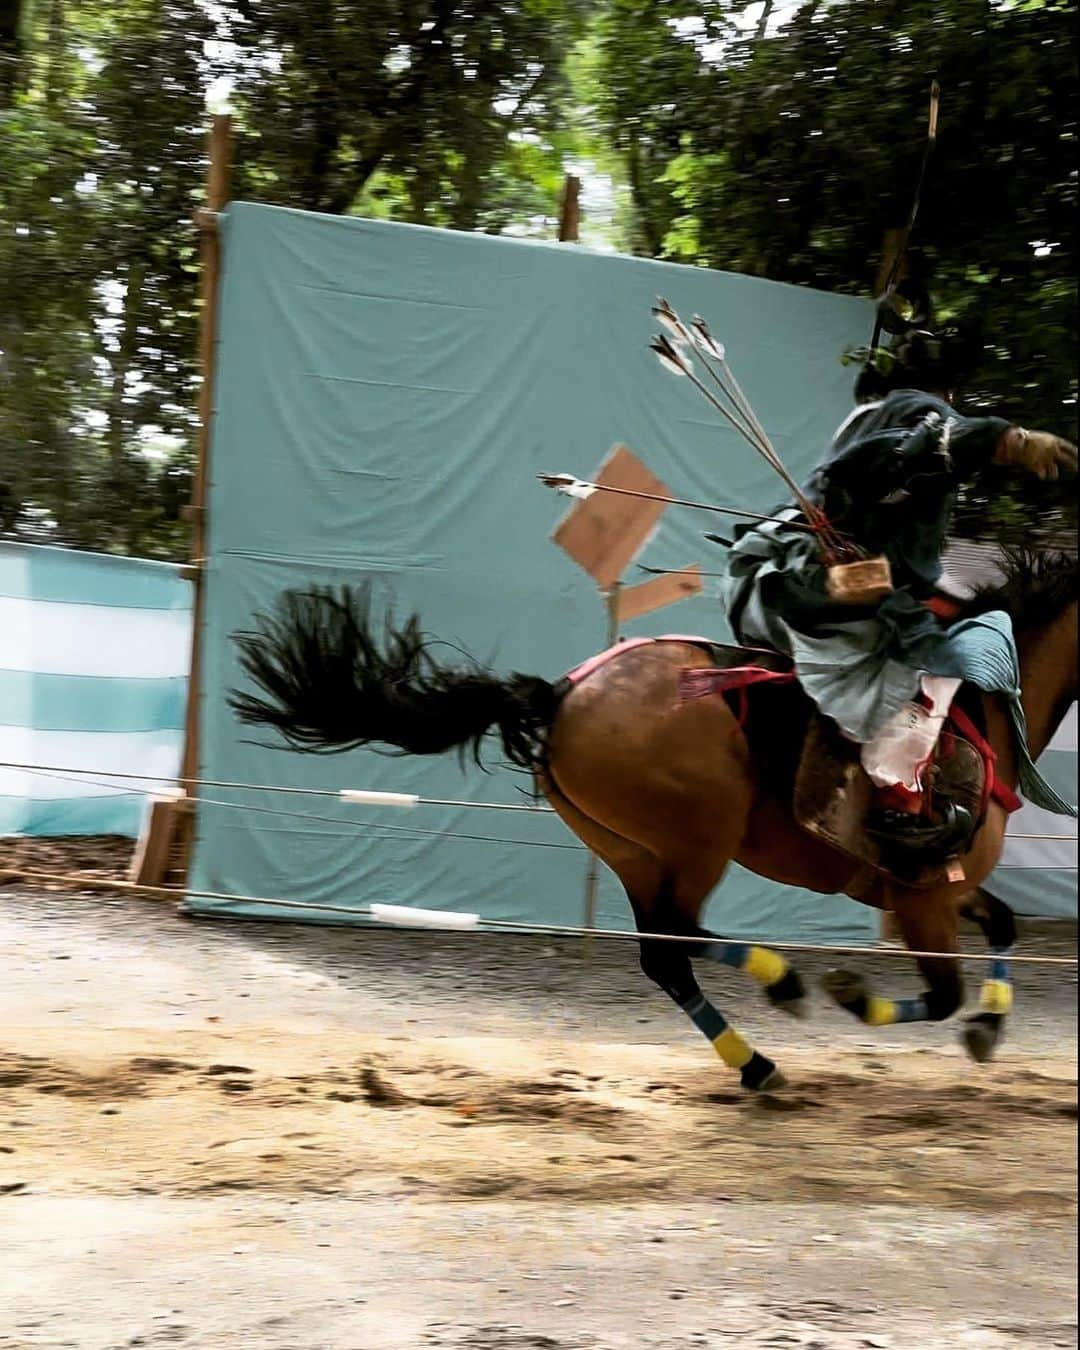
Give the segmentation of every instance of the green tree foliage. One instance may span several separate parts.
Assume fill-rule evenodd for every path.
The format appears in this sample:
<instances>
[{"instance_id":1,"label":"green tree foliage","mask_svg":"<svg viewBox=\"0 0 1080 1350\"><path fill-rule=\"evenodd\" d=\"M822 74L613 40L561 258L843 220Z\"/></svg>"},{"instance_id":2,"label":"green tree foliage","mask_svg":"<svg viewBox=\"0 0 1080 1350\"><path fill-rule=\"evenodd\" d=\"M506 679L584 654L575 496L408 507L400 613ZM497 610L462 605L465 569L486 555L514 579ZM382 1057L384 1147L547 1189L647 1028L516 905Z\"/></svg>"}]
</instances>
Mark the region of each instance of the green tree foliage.
<instances>
[{"instance_id":1,"label":"green tree foliage","mask_svg":"<svg viewBox=\"0 0 1080 1350\"><path fill-rule=\"evenodd\" d=\"M198 251L190 218L202 192L207 100L229 99L236 130L235 195L266 201L470 229L552 234L564 169L589 164L617 180L609 242L639 252L852 293L870 293L885 232L903 223L917 174L931 74L943 83L942 127L916 230L912 264L929 279L943 316L963 319L977 334L981 361L968 400L1030 424L1075 433L1076 75L1071 5L1059 0L769 0L749 6L722 0L116 0L0 0L0 533L168 557L182 556L195 427ZM970 528L1031 523L1024 499L996 484L980 486L969 504Z\"/></svg>"},{"instance_id":2,"label":"green tree foliage","mask_svg":"<svg viewBox=\"0 0 1080 1350\"><path fill-rule=\"evenodd\" d=\"M203 187L207 96L231 87L237 130L236 195L336 212L354 211L463 228L495 230L556 212L562 173L558 129L564 58L580 31L581 11L575 0L429 0L236 0L211 6L200 0L21 0L0 0L0 495L0 532L108 550L180 557L185 535L179 507L188 497L195 428L198 257L190 219Z\"/></svg>"},{"instance_id":3,"label":"green tree foliage","mask_svg":"<svg viewBox=\"0 0 1080 1350\"><path fill-rule=\"evenodd\" d=\"M1054 0L1004 4L973 0L807 0L769 16L773 6L609 0L600 28L599 117L624 156L637 214L639 248L665 257L843 292L872 293L886 232L905 224L925 143L928 88L935 74L942 84L941 126L914 233L911 266L930 284L939 318L960 321L973 342L977 365L966 392L967 405L1076 438L1076 222L1077 78L1073 4ZM983 483L968 502L967 528L1032 521L1014 496L1026 487Z\"/></svg>"},{"instance_id":4,"label":"green tree foliage","mask_svg":"<svg viewBox=\"0 0 1080 1350\"><path fill-rule=\"evenodd\" d=\"M260 198L332 213L362 211L455 228L497 230L539 206L553 209L562 169L551 138L559 129L565 85L565 57L581 31L584 5L561 0L308 0L234 0L227 27L234 44L235 103L242 123L237 191L250 187Z\"/></svg>"},{"instance_id":5,"label":"green tree foliage","mask_svg":"<svg viewBox=\"0 0 1080 1350\"><path fill-rule=\"evenodd\" d=\"M107 6L43 0L23 15L21 61L3 120L0 213L0 528L86 547L171 554L180 544L179 503L185 494L193 424L196 260L188 226L199 180L205 117L199 61L207 20L194 0Z\"/></svg>"}]
</instances>

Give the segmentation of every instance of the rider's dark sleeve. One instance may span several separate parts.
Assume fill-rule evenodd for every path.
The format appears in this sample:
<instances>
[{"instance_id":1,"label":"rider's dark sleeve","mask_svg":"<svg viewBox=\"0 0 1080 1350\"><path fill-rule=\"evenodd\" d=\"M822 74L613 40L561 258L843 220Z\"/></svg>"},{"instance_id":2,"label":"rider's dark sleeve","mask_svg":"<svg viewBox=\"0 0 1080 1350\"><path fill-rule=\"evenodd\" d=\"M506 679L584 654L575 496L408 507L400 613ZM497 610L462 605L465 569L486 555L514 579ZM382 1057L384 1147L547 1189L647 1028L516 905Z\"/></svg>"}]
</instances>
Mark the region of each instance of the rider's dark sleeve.
<instances>
[{"instance_id":1,"label":"rider's dark sleeve","mask_svg":"<svg viewBox=\"0 0 1080 1350\"><path fill-rule=\"evenodd\" d=\"M855 468L855 486L868 470L873 478L879 468L901 481L912 472L920 478L937 477L943 487L950 482L956 487L989 462L1010 423L998 417L965 417L935 395L919 391L902 390L891 393L875 411L854 426L848 434L848 447L841 449L840 458L853 462L844 469ZM940 455L941 428L948 424L948 462ZM827 461L824 467L826 474L833 468Z\"/></svg>"},{"instance_id":2,"label":"rider's dark sleeve","mask_svg":"<svg viewBox=\"0 0 1080 1350\"><path fill-rule=\"evenodd\" d=\"M966 418L953 414L954 419L951 424L948 447L957 479L963 481L990 462L1001 439L1010 428L1011 422L997 417Z\"/></svg>"}]
</instances>

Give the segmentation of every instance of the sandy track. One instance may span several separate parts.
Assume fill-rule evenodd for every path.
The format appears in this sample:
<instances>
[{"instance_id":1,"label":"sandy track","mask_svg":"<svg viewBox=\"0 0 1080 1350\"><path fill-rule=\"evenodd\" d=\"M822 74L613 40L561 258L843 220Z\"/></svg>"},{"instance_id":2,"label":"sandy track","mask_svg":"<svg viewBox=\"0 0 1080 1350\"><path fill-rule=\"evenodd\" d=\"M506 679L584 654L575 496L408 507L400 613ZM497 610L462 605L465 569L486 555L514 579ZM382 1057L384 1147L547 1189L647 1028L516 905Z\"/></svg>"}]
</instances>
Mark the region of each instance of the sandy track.
<instances>
[{"instance_id":1,"label":"sandy track","mask_svg":"<svg viewBox=\"0 0 1080 1350\"><path fill-rule=\"evenodd\" d=\"M105 1055L99 1034L35 1033L25 1051L0 1055L0 1084L6 1111L0 1185L177 1196L232 1190L327 1194L405 1194L433 1198L492 1197L584 1203L642 1199L830 1202L857 1186L863 1205L910 1202L991 1213L1018 1212L1038 1221L1070 1215L1074 1197L1061 1184L1075 1166L1076 1082L1065 1066L970 1068L959 1055L925 1051L844 1053L827 1069L805 1052L785 1060L800 1085L778 1096L749 1098L692 1051L658 1054L655 1047L580 1045L531 1039L364 1039L343 1059L339 1039L248 1029L239 1035L182 1032L165 1038L128 1030L112 1032Z\"/></svg>"},{"instance_id":2,"label":"sandy track","mask_svg":"<svg viewBox=\"0 0 1080 1350\"><path fill-rule=\"evenodd\" d=\"M769 1012L751 985L723 972L705 972L725 1010L779 1059L794 1086L776 1099L750 1099L640 975L627 948L583 962L576 948L399 934L183 923L161 906L101 898L35 897L7 890L0 904L2 1054L0 1063L0 1345L5 1350L116 1350L137 1346L302 1350L673 1350L722 1347L1037 1350L1075 1345L1075 972L1020 971L1018 1009L998 1064L976 1067L957 1050L953 1026L867 1032L814 998L814 1021L798 1025ZM912 987L908 968L881 960L857 963L897 993ZM1027 943L1068 951L1070 933ZM825 963L801 962L812 979Z\"/></svg>"}]
</instances>

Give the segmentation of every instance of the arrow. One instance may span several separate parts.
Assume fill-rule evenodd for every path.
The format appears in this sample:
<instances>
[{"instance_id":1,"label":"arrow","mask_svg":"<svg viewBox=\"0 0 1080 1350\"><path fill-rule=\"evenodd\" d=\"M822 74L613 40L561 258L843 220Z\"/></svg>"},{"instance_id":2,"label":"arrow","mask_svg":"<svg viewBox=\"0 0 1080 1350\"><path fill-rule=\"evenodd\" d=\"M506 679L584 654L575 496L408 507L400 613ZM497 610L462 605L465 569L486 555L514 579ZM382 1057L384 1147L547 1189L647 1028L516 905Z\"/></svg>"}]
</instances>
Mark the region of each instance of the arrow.
<instances>
[{"instance_id":1,"label":"arrow","mask_svg":"<svg viewBox=\"0 0 1080 1350\"><path fill-rule=\"evenodd\" d=\"M723 506L601 484L579 479L569 474L537 474L538 480L545 485L571 497L585 498L597 491L661 502L667 505L672 505L727 514L744 519L762 522L775 522L788 528L813 534L818 532L813 526L797 521L778 521L776 516L766 515Z\"/></svg>"}]
</instances>

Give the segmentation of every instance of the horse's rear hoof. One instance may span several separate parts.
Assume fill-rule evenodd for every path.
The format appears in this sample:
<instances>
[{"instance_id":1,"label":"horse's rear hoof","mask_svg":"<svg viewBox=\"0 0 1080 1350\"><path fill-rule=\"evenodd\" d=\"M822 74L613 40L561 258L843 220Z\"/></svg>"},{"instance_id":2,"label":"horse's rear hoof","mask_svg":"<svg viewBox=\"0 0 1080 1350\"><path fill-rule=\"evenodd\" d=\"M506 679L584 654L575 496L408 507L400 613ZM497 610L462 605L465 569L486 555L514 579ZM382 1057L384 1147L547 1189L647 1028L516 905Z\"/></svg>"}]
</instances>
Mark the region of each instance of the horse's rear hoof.
<instances>
[{"instance_id":1,"label":"horse's rear hoof","mask_svg":"<svg viewBox=\"0 0 1080 1350\"><path fill-rule=\"evenodd\" d=\"M765 987L766 995L771 1005L778 1010L797 1019L806 1019L809 1015L804 983L796 970L790 968L779 980Z\"/></svg>"},{"instance_id":2,"label":"horse's rear hoof","mask_svg":"<svg viewBox=\"0 0 1080 1350\"><path fill-rule=\"evenodd\" d=\"M741 1083L744 1088L757 1092L767 1092L780 1090L787 1085L787 1081L774 1063L766 1057L755 1051L750 1059L741 1071Z\"/></svg>"},{"instance_id":3,"label":"horse's rear hoof","mask_svg":"<svg viewBox=\"0 0 1080 1350\"><path fill-rule=\"evenodd\" d=\"M963 1042L971 1058L980 1063L989 1062L993 1057L1001 1036L1001 1018L995 1014L980 1014L966 1020L962 1034Z\"/></svg>"},{"instance_id":4,"label":"horse's rear hoof","mask_svg":"<svg viewBox=\"0 0 1080 1350\"><path fill-rule=\"evenodd\" d=\"M834 1002L848 1010L865 1000L867 993L866 984L861 975L846 970L834 968L828 971L823 978L823 986L826 993Z\"/></svg>"}]
</instances>

